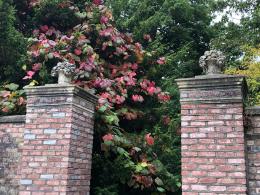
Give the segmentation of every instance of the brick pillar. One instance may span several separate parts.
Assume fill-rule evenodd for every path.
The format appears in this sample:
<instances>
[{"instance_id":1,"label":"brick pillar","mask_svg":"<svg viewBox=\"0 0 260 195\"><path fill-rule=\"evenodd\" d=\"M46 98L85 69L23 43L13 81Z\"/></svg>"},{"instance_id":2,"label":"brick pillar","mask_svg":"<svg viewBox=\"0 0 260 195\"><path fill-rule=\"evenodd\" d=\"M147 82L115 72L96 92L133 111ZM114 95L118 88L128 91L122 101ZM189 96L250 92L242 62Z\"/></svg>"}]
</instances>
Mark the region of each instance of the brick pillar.
<instances>
[{"instance_id":1,"label":"brick pillar","mask_svg":"<svg viewBox=\"0 0 260 195\"><path fill-rule=\"evenodd\" d=\"M248 121L247 122L246 138L247 142L248 166L248 180L249 184L248 187L248 191L250 195L259 195L260 193L260 106L254 106L256 107L247 108L246 112Z\"/></svg>"},{"instance_id":2,"label":"brick pillar","mask_svg":"<svg viewBox=\"0 0 260 195\"><path fill-rule=\"evenodd\" d=\"M94 112L96 97L87 92L81 88L73 85L60 85L54 84L37 87L30 87L26 88L27 98L27 107L26 122L24 134L24 145L22 149L20 191L19 195L88 195L91 175L91 165L93 134Z\"/></svg>"},{"instance_id":3,"label":"brick pillar","mask_svg":"<svg viewBox=\"0 0 260 195\"><path fill-rule=\"evenodd\" d=\"M182 195L215 195L219 194L224 195L245 195L247 190L246 183L245 147L243 119L243 88L244 78L240 76L218 75L201 76L187 79L178 79L177 82L180 90L181 106L181 131L182 153Z\"/></svg>"}]
</instances>

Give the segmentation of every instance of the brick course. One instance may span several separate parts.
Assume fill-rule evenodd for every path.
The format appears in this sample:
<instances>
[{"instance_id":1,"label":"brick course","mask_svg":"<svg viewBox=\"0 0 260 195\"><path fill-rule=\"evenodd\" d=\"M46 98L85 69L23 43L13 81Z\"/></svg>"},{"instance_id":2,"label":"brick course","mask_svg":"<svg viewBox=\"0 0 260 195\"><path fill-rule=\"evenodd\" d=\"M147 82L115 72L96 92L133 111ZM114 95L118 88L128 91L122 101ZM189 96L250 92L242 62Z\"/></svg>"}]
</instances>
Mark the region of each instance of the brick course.
<instances>
[{"instance_id":1,"label":"brick course","mask_svg":"<svg viewBox=\"0 0 260 195\"><path fill-rule=\"evenodd\" d=\"M190 195L194 194L198 195L207 194L216 195L223 194L228 194L245 195L247 190L246 183L245 146L243 112L243 93L242 88L243 82L243 78L238 76L224 76L202 76L191 79L178 79L177 82L180 88L181 104L181 117L182 163L182 189L183 195Z\"/></svg>"}]
</instances>

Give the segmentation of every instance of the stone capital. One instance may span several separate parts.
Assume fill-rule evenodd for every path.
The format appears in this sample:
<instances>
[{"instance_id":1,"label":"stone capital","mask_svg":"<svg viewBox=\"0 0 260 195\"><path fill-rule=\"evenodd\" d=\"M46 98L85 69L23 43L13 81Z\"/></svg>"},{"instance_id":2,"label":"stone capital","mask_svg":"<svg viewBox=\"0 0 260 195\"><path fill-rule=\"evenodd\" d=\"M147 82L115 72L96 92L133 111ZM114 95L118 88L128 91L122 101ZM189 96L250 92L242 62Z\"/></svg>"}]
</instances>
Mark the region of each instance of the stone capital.
<instances>
[{"instance_id":1,"label":"stone capital","mask_svg":"<svg viewBox=\"0 0 260 195\"><path fill-rule=\"evenodd\" d=\"M197 102L210 103L220 103L243 102L247 89L245 78L242 76L227 75L219 74L215 74L213 75L197 76L193 78L181 79L177 79L176 81L179 87L181 96L181 103Z\"/></svg>"}]
</instances>

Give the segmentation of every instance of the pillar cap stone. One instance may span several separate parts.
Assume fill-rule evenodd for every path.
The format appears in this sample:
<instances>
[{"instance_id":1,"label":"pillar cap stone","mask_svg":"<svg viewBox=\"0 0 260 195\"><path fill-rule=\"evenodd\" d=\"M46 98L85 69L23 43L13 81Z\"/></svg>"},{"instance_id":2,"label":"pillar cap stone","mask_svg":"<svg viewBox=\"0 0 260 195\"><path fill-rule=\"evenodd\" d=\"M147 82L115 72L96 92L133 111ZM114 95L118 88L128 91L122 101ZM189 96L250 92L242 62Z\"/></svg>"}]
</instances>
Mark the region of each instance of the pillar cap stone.
<instances>
[{"instance_id":1,"label":"pillar cap stone","mask_svg":"<svg viewBox=\"0 0 260 195\"><path fill-rule=\"evenodd\" d=\"M0 117L0 123L25 123L26 117L25 115L14 115L12 116L4 116Z\"/></svg>"},{"instance_id":2,"label":"pillar cap stone","mask_svg":"<svg viewBox=\"0 0 260 195\"><path fill-rule=\"evenodd\" d=\"M260 106L254 106L246 108L245 113L248 115L260 115Z\"/></svg>"},{"instance_id":3,"label":"pillar cap stone","mask_svg":"<svg viewBox=\"0 0 260 195\"><path fill-rule=\"evenodd\" d=\"M238 86L245 84L245 77L240 75L233 75L218 74L214 74L210 75L196 76L192 78L183 78L174 80L178 83L179 89L198 88L205 88L227 86L235 86L240 85Z\"/></svg>"},{"instance_id":4,"label":"pillar cap stone","mask_svg":"<svg viewBox=\"0 0 260 195\"><path fill-rule=\"evenodd\" d=\"M192 78L176 79L180 91L181 99L181 103L192 103L196 102L211 103L228 103L243 102L247 92L247 87L245 77L240 75L233 75L215 74L210 75L198 76Z\"/></svg>"},{"instance_id":5,"label":"pillar cap stone","mask_svg":"<svg viewBox=\"0 0 260 195\"><path fill-rule=\"evenodd\" d=\"M70 96L75 95L80 97L84 99L87 99L92 103L96 104L98 99L98 97L97 96L82 88L78 86L71 84L64 83L62 84L47 84L43 86L28 86L24 87L27 96Z\"/></svg>"}]
</instances>

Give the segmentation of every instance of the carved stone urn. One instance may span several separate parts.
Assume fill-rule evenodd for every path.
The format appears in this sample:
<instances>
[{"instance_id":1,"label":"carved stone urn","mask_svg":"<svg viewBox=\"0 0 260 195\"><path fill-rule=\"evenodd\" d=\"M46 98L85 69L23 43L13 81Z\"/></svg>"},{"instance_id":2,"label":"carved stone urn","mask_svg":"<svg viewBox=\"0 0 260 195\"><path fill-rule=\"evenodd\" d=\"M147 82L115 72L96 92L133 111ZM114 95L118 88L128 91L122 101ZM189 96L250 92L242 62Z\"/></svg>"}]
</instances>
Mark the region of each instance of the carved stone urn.
<instances>
[{"instance_id":1,"label":"carved stone urn","mask_svg":"<svg viewBox=\"0 0 260 195\"><path fill-rule=\"evenodd\" d=\"M211 51L206 51L203 56L200 57L199 62L200 67L202 67L204 72L208 75L217 74L221 74L223 67L224 69L225 57L222 52L215 50L209 50Z\"/></svg>"},{"instance_id":2,"label":"carved stone urn","mask_svg":"<svg viewBox=\"0 0 260 195\"><path fill-rule=\"evenodd\" d=\"M60 62L52 69L51 74L54 77L58 77L58 84L67 84L72 82L72 79L75 75L76 65L70 63L66 61L64 62Z\"/></svg>"}]
</instances>

